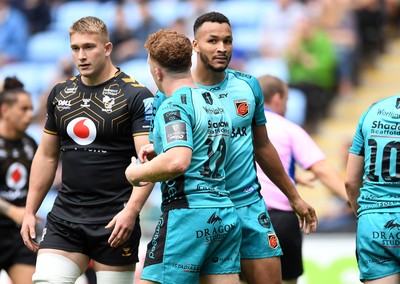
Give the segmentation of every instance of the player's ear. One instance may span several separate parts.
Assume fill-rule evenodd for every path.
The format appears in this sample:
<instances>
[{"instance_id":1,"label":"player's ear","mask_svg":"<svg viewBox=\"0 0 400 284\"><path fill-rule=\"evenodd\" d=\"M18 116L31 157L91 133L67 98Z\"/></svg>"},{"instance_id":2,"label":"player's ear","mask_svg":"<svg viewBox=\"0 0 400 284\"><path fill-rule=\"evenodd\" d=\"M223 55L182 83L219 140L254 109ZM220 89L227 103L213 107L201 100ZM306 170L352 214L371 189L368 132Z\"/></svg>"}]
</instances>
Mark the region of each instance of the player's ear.
<instances>
[{"instance_id":1,"label":"player's ear","mask_svg":"<svg viewBox=\"0 0 400 284\"><path fill-rule=\"evenodd\" d=\"M193 47L193 49L196 53L199 52L198 42L195 38L192 43Z\"/></svg>"},{"instance_id":2,"label":"player's ear","mask_svg":"<svg viewBox=\"0 0 400 284\"><path fill-rule=\"evenodd\" d=\"M154 67L155 74L157 79L160 81L161 81L163 77L162 70L158 67Z\"/></svg>"},{"instance_id":3,"label":"player's ear","mask_svg":"<svg viewBox=\"0 0 400 284\"><path fill-rule=\"evenodd\" d=\"M111 42L107 42L105 45L105 55L108 56L111 54L113 47L112 43Z\"/></svg>"}]
</instances>

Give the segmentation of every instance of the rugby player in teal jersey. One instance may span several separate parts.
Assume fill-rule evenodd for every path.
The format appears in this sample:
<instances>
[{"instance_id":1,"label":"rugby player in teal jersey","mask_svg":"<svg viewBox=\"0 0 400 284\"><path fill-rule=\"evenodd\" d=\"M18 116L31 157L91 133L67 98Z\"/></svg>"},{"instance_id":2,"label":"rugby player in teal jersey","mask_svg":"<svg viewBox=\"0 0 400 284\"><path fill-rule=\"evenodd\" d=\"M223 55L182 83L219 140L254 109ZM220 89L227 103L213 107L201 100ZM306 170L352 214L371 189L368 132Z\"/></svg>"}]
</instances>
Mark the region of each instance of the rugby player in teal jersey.
<instances>
[{"instance_id":1,"label":"rugby player in teal jersey","mask_svg":"<svg viewBox=\"0 0 400 284\"><path fill-rule=\"evenodd\" d=\"M274 284L281 283L281 275L280 256L282 252L267 210L261 195L255 164L255 158L263 171L282 191L286 195L299 218L299 224L305 233L315 232L317 227L317 217L314 209L302 199L285 171L274 147L268 138L265 125L266 121L263 108L263 94L257 79L251 75L227 68L231 60L233 45L233 37L229 19L221 13L212 12L199 16L194 23L194 50L197 54L197 62L193 72L193 77L197 86L208 89L218 96L232 118L232 130L231 135L232 141L231 150L227 158L226 169L226 187L242 221L241 270L248 284ZM157 112L157 108L165 98L162 92L157 92L153 104L153 114ZM148 138L151 140L153 124Z\"/></svg>"},{"instance_id":2,"label":"rugby player in teal jersey","mask_svg":"<svg viewBox=\"0 0 400 284\"><path fill-rule=\"evenodd\" d=\"M400 196L399 192L400 182L400 94L380 100L367 109L360 117L349 153L345 181L346 190L352 208L358 219L356 238L356 248L358 265L360 273L360 280L365 283L376 284L382 283L389 284L395 284L400 283L400 236L399 232L400 226Z\"/></svg>"},{"instance_id":3,"label":"rugby player in teal jersey","mask_svg":"<svg viewBox=\"0 0 400 284\"><path fill-rule=\"evenodd\" d=\"M186 283L209 283L234 284L239 283L240 259L241 223L233 203L229 197L229 193L225 188L225 164L230 145L231 120L218 97L211 92L196 86L191 75L192 44L187 37L170 30L161 30L149 36L145 45L149 53L148 61L153 78L160 91L166 95L166 99L159 105L153 123L153 144L143 147L139 153L140 165L134 157L131 164L126 171L126 178L135 185L161 181L162 201L162 213L152 238L148 245L140 283L161 283L165 284Z\"/></svg>"}]
</instances>

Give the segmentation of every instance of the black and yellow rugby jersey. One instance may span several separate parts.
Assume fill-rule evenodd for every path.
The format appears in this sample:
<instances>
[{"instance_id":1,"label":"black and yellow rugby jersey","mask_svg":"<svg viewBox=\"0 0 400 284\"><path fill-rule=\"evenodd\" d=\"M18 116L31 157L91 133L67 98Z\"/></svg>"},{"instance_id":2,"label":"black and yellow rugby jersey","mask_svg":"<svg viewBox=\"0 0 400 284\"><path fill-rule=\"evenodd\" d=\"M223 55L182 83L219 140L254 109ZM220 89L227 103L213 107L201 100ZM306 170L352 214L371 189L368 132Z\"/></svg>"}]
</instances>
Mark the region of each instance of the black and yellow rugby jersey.
<instances>
[{"instance_id":1,"label":"black and yellow rugby jersey","mask_svg":"<svg viewBox=\"0 0 400 284\"><path fill-rule=\"evenodd\" d=\"M37 145L33 138L25 134L24 133L22 139L14 140L10 140L0 136L0 197L8 202L17 206L25 206L29 183L29 177L32 160L37 148ZM0 227L9 226L16 226L15 222L0 213Z\"/></svg>"},{"instance_id":2,"label":"black and yellow rugby jersey","mask_svg":"<svg viewBox=\"0 0 400 284\"><path fill-rule=\"evenodd\" d=\"M97 86L85 86L79 76L58 84L52 89L47 102L47 119L44 131L50 134L58 135L61 140L62 184L52 210L52 214L69 221L81 223L101 223L109 221L115 214L121 210L130 197L132 187L125 177L125 169L130 163L132 156L137 156L133 141L134 136L148 134L151 117L153 95L147 88L119 70L113 78Z\"/></svg>"}]
</instances>

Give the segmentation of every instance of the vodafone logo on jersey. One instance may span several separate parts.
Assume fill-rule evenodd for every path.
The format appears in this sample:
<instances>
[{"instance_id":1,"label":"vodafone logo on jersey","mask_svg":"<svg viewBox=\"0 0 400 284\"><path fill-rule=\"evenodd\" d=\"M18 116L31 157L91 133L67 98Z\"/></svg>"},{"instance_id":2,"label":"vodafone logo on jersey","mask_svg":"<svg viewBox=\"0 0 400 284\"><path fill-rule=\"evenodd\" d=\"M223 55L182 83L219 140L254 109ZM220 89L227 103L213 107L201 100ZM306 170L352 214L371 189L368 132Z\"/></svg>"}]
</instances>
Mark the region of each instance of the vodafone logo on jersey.
<instances>
[{"instance_id":1,"label":"vodafone logo on jersey","mask_svg":"<svg viewBox=\"0 0 400 284\"><path fill-rule=\"evenodd\" d=\"M82 145L86 145L90 144L95 140L97 132L95 125L93 121L86 117L79 117L74 119L68 124L67 128L67 132L68 134L77 144Z\"/></svg>"},{"instance_id":2,"label":"vodafone logo on jersey","mask_svg":"<svg viewBox=\"0 0 400 284\"><path fill-rule=\"evenodd\" d=\"M8 187L15 190L19 190L23 188L27 182L28 172L26 168L22 163L16 162L11 165L8 169L6 176L6 182Z\"/></svg>"}]
</instances>

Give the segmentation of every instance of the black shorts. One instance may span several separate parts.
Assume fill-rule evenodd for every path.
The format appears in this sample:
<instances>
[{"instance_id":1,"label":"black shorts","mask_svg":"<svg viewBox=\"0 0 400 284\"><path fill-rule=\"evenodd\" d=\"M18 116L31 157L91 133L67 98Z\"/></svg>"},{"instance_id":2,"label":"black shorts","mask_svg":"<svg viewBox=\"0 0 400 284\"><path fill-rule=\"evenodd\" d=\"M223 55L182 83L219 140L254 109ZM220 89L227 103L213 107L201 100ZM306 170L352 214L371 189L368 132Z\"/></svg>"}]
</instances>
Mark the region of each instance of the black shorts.
<instances>
[{"instance_id":1,"label":"black shorts","mask_svg":"<svg viewBox=\"0 0 400 284\"><path fill-rule=\"evenodd\" d=\"M88 256L92 259L103 264L113 266L122 266L138 263L138 251L141 232L139 218L137 218L134 229L129 240L116 248L111 247L107 242L113 230L104 228L108 222L103 224L88 224L74 223L63 220L49 213L40 243L40 249L48 248L49 249L57 249L65 251L82 253Z\"/></svg>"},{"instance_id":2,"label":"black shorts","mask_svg":"<svg viewBox=\"0 0 400 284\"><path fill-rule=\"evenodd\" d=\"M5 228L1 227L0 240L0 270L4 269L6 271L12 266L16 264L21 264L36 265L36 254L29 250L25 245L20 234L20 228L16 226L11 226Z\"/></svg>"},{"instance_id":3,"label":"black shorts","mask_svg":"<svg viewBox=\"0 0 400 284\"><path fill-rule=\"evenodd\" d=\"M281 256L282 276L282 280L291 280L300 277L303 273L302 250L302 233L299 227L299 221L297 215L292 211L268 210L272 222L283 252L283 256Z\"/></svg>"}]
</instances>

